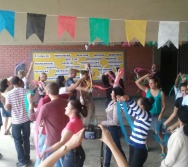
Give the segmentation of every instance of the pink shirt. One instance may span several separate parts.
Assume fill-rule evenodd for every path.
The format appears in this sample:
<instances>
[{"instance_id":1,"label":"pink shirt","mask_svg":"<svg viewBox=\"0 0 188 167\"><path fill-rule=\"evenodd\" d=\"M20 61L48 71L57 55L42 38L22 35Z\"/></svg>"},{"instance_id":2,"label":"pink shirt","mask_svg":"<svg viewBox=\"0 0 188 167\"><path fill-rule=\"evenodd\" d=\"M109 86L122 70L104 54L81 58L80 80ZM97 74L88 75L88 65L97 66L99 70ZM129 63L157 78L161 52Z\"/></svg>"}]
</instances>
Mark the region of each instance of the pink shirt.
<instances>
[{"instance_id":1,"label":"pink shirt","mask_svg":"<svg viewBox=\"0 0 188 167\"><path fill-rule=\"evenodd\" d=\"M65 129L70 131L74 134L75 134L83 128L83 124L82 119L77 117L74 117L70 119L65 128Z\"/></svg>"}]
</instances>

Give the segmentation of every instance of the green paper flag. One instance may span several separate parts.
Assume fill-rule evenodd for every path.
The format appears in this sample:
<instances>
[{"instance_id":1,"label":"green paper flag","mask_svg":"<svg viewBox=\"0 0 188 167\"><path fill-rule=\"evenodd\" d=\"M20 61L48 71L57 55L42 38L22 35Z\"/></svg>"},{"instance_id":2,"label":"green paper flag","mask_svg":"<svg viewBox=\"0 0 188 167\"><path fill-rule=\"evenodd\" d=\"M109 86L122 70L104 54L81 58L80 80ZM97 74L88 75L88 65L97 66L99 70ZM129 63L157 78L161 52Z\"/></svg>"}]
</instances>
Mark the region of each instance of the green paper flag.
<instances>
[{"instance_id":1,"label":"green paper flag","mask_svg":"<svg viewBox=\"0 0 188 167\"><path fill-rule=\"evenodd\" d=\"M148 44L149 47L153 45L153 42L151 40Z\"/></svg>"},{"instance_id":2,"label":"green paper flag","mask_svg":"<svg viewBox=\"0 0 188 167\"><path fill-rule=\"evenodd\" d=\"M89 18L90 34L90 43L92 43L97 37L101 39L107 46L109 42L109 25L110 23L109 19L93 18Z\"/></svg>"}]
</instances>

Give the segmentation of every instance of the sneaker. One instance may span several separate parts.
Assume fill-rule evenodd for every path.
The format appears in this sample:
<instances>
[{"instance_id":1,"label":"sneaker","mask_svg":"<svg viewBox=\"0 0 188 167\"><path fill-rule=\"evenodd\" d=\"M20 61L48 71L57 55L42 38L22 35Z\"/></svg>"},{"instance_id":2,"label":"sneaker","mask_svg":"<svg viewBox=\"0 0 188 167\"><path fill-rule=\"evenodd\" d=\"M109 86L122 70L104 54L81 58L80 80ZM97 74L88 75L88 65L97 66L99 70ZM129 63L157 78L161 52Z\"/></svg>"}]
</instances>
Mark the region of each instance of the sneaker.
<instances>
[{"instance_id":1,"label":"sneaker","mask_svg":"<svg viewBox=\"0 0 188 167\"><path fill-rule=\"evenodd\" d=\"M16 162L16 167L27 167L27 164L23 164L19 162L17 164Z\"/></svg>"},{"instance_id":2,"label":"sneaker","mask_svg":"<svg viewBox=\"0 0 188 167\"><path fill-rule=\"evenodd\" d=\"M27 160L26 161L27 166L28 165L32 164L32 163L31 159Z\"/></svg>"}]
</instances>

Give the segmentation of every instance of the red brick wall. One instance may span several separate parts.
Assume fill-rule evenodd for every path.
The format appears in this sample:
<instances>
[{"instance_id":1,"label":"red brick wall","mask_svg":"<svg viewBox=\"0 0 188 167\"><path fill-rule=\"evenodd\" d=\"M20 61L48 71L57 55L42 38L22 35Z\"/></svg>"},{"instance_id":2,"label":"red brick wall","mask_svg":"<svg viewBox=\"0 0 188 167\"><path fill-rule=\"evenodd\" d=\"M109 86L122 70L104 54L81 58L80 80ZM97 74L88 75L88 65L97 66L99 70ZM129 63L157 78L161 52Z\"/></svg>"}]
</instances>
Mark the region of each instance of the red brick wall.
<instances>
[{"instance_id":1,"label":"red brick wall","mask_svg":"<svg viewBox=\"0 0 188 167\"><path fill-rule=\"evenodd\" d=\"M123 47L119 45L118 46L114 45L116 46L89 46L89 50L87 51L103 51L107 50L116 51L125 51L125 68L126 72L125 85L126 93L130 95L136 95L137 89L134 82L134 76L135 76L133 72L134 68L139 67L150 69L152 62L152 52L153 48L151 47L144 47L140 46L138 47L134 46L128 47ZM30 52L33 50L49 50L71 50L85 50L85 49L84 45L78 45L74 46L72 45L66 46L62 45L60 46L44 45L40 45L34 46L36 45L28 46L14 46L10 45L12 46L0 46L0 78L8 77L14 74L14 70L17 63L27 60L26 63L26 69L28 69L30 56ZM104 97L105 95L104 91L95 91L94 93L94 97Z\"/></svg>"}]
</instances>

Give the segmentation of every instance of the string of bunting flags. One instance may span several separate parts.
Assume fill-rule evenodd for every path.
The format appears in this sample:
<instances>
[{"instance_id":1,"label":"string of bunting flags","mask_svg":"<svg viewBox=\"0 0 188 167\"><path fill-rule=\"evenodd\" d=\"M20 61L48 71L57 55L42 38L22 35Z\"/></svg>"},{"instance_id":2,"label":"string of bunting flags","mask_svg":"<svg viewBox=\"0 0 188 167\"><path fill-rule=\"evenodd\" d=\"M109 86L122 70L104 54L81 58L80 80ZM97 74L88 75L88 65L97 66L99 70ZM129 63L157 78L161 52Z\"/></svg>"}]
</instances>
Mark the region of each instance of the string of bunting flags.
<instances>
[{"instance_id":1,"label":"string of bunting flags","mask_svg":"<svg viewBox=\"0 0 188 167\"><path fill-rule=\"evenodd\" d=\"M116 20L125 21L125 30L126 38L127 42L123 42L121 46L130 46L131 39L136 38L144 47L146 42L146 34L147 22L153 22L150 20L127 20L119 19L97 18L92 18L78 17L68 16L48 15L42 14L24 13L27 14L26 39L27 39L33 34L37 35L41 42L44 42L45 26L46 20L46 16L53 16L58 17L58 23L57 27L58 33L58 39L62 36L65 31L68 32L72 39L74 39L76 34L75 35L76 29L76 19L88 19L89 25L90 43L91 43L98 38L106 45L110 44L109 43L109 38L110 20ZM162 47L166 45L169 46L171 41L177 49L179 46L179 29L180 21L159 21L158 42L149 41L148 46L153 46L151 45L157 46L158 44L158 48ZM4 28L8 31L13 38L14 38L15 14L16 13L23 13L25 12L20 12L0 10L0 33ZM187 42L188 40L188 28L187 30Z\"/></svg>"}]
</instances>

